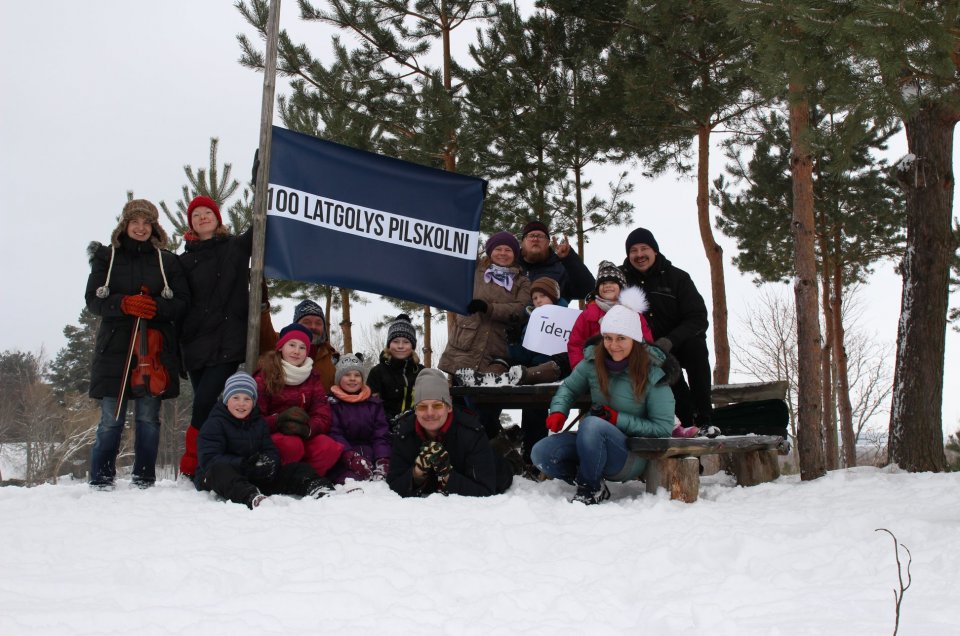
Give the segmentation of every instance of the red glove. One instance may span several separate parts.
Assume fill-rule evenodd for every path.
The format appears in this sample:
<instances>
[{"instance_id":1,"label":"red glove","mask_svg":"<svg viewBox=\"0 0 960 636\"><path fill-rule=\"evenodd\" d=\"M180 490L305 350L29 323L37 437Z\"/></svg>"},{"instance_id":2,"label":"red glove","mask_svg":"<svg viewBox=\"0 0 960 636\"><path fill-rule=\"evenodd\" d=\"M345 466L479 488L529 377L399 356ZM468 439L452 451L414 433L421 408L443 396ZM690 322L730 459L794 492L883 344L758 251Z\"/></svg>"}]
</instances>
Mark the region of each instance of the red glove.
<instances>
[{"instance_id":1,"label":"red glove","mask_svg":"<svg viewBox=\"0 0 960 636\"><path fill-rule=\"evenodd\" d=\"M550 432L556 433L560 431L566 422L567 415L557 412L553 412L546 419L546 427Z\"/></svg>"},{"instance_id":2,"label":"red glove","mask_svg":"<svg viewBox=\"0 0 960 636\"><path fill-rule=\"evenodd\" d=\"M594 405L590 410L590 415L604 419L615 425L618 417L618 412L605 405Z\"/></svg>"},{"instance_id":3,"label":"red glove","mask_svg":"<svg viewBox=\"0 0 960 636\"><path fill-rule=\"evenodd\" d=\"M148 295L138 294L140 295L128 295L123 297L121 301L121 309L125 314L142 318L149 320L155 318L157 311L157 305L154 299Z\"/></svg>"}]
</instances>

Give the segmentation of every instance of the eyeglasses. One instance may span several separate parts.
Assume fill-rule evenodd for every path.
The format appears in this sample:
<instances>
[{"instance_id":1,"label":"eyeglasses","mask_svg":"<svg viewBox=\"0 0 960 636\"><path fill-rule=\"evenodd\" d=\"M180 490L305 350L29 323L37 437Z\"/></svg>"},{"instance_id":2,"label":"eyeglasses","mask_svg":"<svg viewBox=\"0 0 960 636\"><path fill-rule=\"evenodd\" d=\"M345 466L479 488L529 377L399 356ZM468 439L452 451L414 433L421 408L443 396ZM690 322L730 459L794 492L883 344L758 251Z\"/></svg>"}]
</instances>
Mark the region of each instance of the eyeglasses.
<instances>
[{"instance_id":1,"label":"eyeglasses","mask_svg":"<svg viewBox=\"0 0 960 636\"><path fill-rule=\"evenodd\" d=\"M433 403L420 403L415 406L415 411L420 414L425 414L431 411L436 412L440 412L445 410L446 404L440 401Z\"/></svg>"},{"instance_id":2,"label":"eyeglasses","mask_svg":"<svg viewBox=\"0 0 960 636\"><path fill-rule=\"evenodd\" d=\"M527 239L537 240L540 241L540 240L544 241L548 240L548 236L542 233L536 233L532 232L527 234L524 238Z\"/></svg>"}]
</instances>

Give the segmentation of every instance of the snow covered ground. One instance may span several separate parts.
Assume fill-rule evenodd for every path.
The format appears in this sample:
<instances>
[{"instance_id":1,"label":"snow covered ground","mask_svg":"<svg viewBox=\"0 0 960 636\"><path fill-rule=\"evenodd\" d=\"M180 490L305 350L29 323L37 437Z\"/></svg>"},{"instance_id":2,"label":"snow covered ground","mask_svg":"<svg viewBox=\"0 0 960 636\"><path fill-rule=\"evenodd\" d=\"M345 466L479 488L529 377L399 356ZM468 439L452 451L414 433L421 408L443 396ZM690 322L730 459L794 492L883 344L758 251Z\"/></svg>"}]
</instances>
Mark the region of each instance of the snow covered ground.
<instances>
[{"instance_id":1,"label":"snow covered ground","mask_svg":"<svg viewBox=\"0 0 960 636\"><path fill-rule=\"evenodd\" d=\"M593 508L566 502L572 490L563 483L518 481L506 495L485 499L434 496L423 500L401 500L382 483L363 484L363 492L307 501L275 496L254 512L195 491L189 483L165 481L149 491L135 490L124 480L113 493L92 492L79 482L29 488L0 488L0 634L362 634L549 634L874 635L892 633L897 573L891 536L874 530L888 527L913 554L913 582L903 601L900 635L960 634L960 474L905 474L892 469L856 468L804 484L794 475L754 488L739 488L724 474L704 478L699 503L682 504L642 493L642 483L612 485L613 500Z\"/></svg>"}]
</instances>

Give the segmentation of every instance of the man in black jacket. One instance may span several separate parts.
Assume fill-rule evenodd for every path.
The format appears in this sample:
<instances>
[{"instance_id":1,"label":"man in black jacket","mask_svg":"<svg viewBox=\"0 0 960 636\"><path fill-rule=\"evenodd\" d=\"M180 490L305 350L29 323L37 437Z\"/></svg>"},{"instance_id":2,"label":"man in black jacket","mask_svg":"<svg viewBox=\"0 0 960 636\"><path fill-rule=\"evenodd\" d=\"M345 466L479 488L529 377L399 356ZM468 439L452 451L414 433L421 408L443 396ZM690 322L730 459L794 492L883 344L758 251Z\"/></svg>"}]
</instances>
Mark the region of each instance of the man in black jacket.
<instances>
[{"instance_id":1,"label":"man in black jacket","mask_svg":"<svg viewBox=\"0 0 960 636\"><path fill-rule=\"evenodd\" d=\"M705 333L709 325L705 303L688 273L676 267L659 252L659 247L652 233L644 228L637 228L628 235L625 246L627 255L621 267L628 284L643 288L650 306L645 315L655 340L653 344L667 353L673 354L687 374L687 382L681 377L673 386L676 403L676 413L683 426L696 426L702 429L710 424L712 408L710 399L711 385L711 371Z\"/></svg>"}]
</instances>

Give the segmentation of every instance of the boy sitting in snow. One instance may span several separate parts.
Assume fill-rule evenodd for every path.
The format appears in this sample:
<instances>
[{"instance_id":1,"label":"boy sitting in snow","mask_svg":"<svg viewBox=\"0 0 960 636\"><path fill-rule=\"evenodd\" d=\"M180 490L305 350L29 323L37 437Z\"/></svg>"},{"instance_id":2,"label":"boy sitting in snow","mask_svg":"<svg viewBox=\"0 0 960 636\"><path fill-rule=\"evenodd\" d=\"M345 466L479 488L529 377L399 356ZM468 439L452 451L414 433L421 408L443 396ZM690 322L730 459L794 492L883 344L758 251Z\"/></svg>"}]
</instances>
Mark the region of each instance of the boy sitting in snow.
<instances>
[{"instance_id":1,"label":"boy sitting in snow","mask_svg":"<svg viewBox=\"0 0 960 636\"><path fill-rule=\"evenodd\" d=\"M244 504L253 510L270 494L289 494L319 498L334 489L329 479L319 476L309 464L300 462L281 465L279 452L271 439L269 427L256 406L257 390L255 380L246 372L237 372L226 380L221 401L216 404L200 431L198 439L198 466L194 479L197 489L211 491L231 501Z\"/></svg>"}]
</instances>

